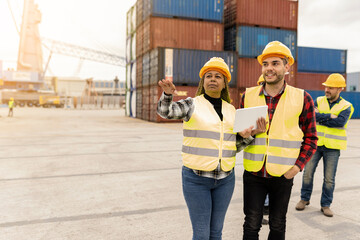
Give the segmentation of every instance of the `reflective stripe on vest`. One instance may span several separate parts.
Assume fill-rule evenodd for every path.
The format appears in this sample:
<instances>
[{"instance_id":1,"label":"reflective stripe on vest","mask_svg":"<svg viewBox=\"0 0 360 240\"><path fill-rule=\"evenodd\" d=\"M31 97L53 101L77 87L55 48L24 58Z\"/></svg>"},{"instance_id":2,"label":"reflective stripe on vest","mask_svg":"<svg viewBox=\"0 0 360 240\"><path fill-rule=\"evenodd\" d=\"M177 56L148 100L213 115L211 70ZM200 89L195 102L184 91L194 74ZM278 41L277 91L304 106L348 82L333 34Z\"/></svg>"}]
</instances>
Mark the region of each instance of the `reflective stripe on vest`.
<instances>
[{"instance_id":1,"label":"reflective stripe on vest","mask_svg":"<svg viewBox=\"0 0 360 240\"><path fill-rule=\"evenodd\" d=\"M267 172L273 176L281 176L294 165L298 157L303 139L303 133L298 124L299 117L303 109L304 97L304 91L287 85L277 105L272 121L270 129L268 124L267 128L269 136L265 133L257 134L255 139L244 151L244 167L247 171L254 172L261 170L265 160L265 156L267 156L266 167ZM262 86L255 87L246 89L244 107L252 107L266 105L265 95L259 93L261 92ZM269 121L268 115L266 120Z\"/></svg>"},{"instance_id":2,"label":"reflective stripe on vest","mask_svg":"<svg viewBox=\"0 0 360 240\"><path fill-rule=\"evenodd\" d=\"M350 107L351 108L351 112L344 127L338 128L331 128L317 123L318 141L317 146L324 146L328 148L334 149L345 150L347 146L347 142L346 129L349 121L354 111L352 104L340 97L342 99L337 103L330 109L330 106L326 96L322 96L317 98L317 102L318 108L320 113L339 115L343 111Z\"/></svg>"},{"instance_id":3,"label":"reflective stripe on vest","mask_svg":"<svg viewBox=\"0 0 360 240\"><path fill-rule=\"evenodd\" d=\"M230 104L222 100L222 107L223 121L221 121L212 104L202 95L194 98L194 111L189 121L183 123L183 137L182 157L184 166L197 170L210 171L214 170L221 161L221 169L225 171L229 171L235 166L236 144L236 133L233 132L233 128L235 116L235 108Z\"/></svg>"}]
</instances>

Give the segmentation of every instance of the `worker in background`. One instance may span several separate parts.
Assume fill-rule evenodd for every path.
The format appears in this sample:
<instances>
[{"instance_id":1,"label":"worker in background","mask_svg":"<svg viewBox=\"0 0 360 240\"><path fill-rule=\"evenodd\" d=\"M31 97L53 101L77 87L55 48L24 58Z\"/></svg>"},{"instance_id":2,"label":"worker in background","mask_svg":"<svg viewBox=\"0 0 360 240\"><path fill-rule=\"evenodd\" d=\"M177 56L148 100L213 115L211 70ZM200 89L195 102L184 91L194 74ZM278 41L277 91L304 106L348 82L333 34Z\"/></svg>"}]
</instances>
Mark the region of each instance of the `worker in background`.
<instances>
[{"instance_id":1,"label":"worker in background","mask_svg":"<svg viewBox=\"0 0 360 240\"><path fill-rule=\"evenodd\" d=\"M15 98L11 97L8 103L9 110L8 117L13 117L13 111L14 103L14 99Z\"/></svg>"},{"instance_id":2,"label":"worker in background","mask_svg":"<svg viewBox=\"0 0 360 240\"><path fill-rule=\"evenodd\" d=\"M340 150L345 150L347 146L346 128L351 117L354 111L352 104L341 97L340 96L341 91L346 87L345 79L342 75L335 73L336 74L331 74L323 84L325 87L325 96L318 97L315 103L315 106L318 137L317 150L312 158L306 166L304 171L301 192L301 200L296 206L296 210L300 211L305 209L305 206L310 204L310 200L313 188L313 179L316 168L321 158L323 159L324 173L321 198L320 203L323 214L328 217L332 217L333 213L330 207L333 200L333 194L335 187L335 177L340 154Z\"/></svg>"},{"instance_id":3,"label":"worker in background","mask_svg":"<svg viewBox=\"0 0 360 240\"><path fill-rule=\"evenodd\" d=\"M244 167L243 182L243 192L245 221L243 227L243 239L258 239L262 221L264 204L267 193L269 197L269 240L280 240L285 239L286 223L286 216L294 178L305 166L315 152L317 145L317 140L314 103L310 95L302 89L295 88L287 84L284 79L285 75L289 70L294 61L290 49L279 41L274 41L267 44L262 53L257 59L262 66L262 72L265 82L261 85L246 89L241 105L244 108L268 105L267 131L263 133L258 133L248 147L244 149L243 160Z\"/></svg>"},{"instance_id":4,"label":"worker in background","mask_svg":"<svg viewBox=\"0 0 360 240\"><path fill-rule=\"evenodd\" d=\"M265 131L266 125L264 118L258 120L257 129L249 128L238 134L233 132L235 116L235 108L230 103L228 82L232 81L229 68L222 58L213 57L201 69L199 75L201 80L195 98L190 97L176 102L172 101L172 97L175 92L175 85L168 79L159 81L159 86L163 88L163 93L158 103L157 111L160 116L167 119L183 119L183 136L182 157L183 161L182 178L183 194L188 208L193 230L193 239L222 239L222 232L225 216L232 197L235 185L235 155L253 140L252 135Z\"/></svg>"}]
</instances>

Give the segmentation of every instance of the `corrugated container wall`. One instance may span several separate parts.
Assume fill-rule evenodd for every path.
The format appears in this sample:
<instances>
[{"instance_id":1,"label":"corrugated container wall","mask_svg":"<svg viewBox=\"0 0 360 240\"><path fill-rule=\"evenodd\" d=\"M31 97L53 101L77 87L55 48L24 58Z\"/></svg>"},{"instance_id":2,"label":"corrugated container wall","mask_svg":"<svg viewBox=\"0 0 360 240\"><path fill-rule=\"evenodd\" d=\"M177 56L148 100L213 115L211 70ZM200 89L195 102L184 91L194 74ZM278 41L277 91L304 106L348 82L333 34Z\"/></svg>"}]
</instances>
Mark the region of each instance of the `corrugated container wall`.
<instances>
[{"instance_id":1,"label":"corrugated container wall","mask_svg":"<svg viewBox=\"0 0 360 240\"><path fill-rule=\"evenodd\" d=\"M347 76L347 82L346 91L353 92L360 92L360 72L356 72L352 73L348 73Z\"/></svg>"},{"instance_id":2,"label":"corrugated container wall","mask_svg":"<svg viewBox=\"0 0 360 240\"><path fill-rule=\"evenodd\" d=\"M144 59L142 64L150 64L150 80L149 85L156 85L158 80L165 78L172 79L176 86L197 86L199 82L199 72L203 65L212 57L222 57L228 65L232 76L232 80L229 84L230 87L236 87L237 57L235 52L213 51L196 50L186 49L157 48L152 50L150 53L150 63L145 63ZM145 70L143 70L143 80ZM143 66L143 69L148 67Z\"/></svg>"},{"instance_id":3,"label":"corrugated container wall","mask_svg":"<svg viewBox=\"0 0 360 240\"><path fill-rule=\"evenodd\" d=\"M141 55L157 47L181 48L196 49L221 51L223 48L224 29L222 24L213 22L195 21L191 20L162 18L156 17L150 17L138 28L137 35L137 42L139 41L144 44L137 49L137 56Z\"/></svg>"},{"instance_id":4,"label":"corrugated container wall","mask_svg":"<svg viewBox=\"0 0 360 240\"><path fill-rule=\"evenodd\" d=\"M141 0L143 9L142 10L142 21L146 20L149 16L168 17L173 17L184 18L208 21L222 22L223 16L224 0L174 0Z\"/></svg>"},{"instance_id":5,"label":"corrugated container wall","mask_svg":"<svg viewBox=\"0 0 360 240\"><path fill-rule=\"evenodd\" d=\"M290 0L225 0L224 5L224 23L226 28L233 25L256 25L261 26L278 28L285 29L297 29L298 9L298 1Z\"/></svg>"},{"instance_id":6,"label":"corrugated container wall","mask_svg":"<svg viewBox=\"0 0 360 240\"><path fill-rule=\"evenodd\" d=\"M351 103L353 103L352 104L354 108L354 112L352 116L352 119L359 119L360 117L360 93L358 92L341 92L340 96ZM322 96L324 96L324 91L306 91L310 94L314 101L316 101L317 97Z\"/></svg>"},{"instance_id":7,"label":"corrugated container wall","mask_svg":"<svg viewBox=\"0 0 360 240\"><path fill-rule=\"evenodd\" d=\"M330 74L316 73L309 73L297 72L296 75L296 87L301 88L307 90L323 90L326 88L321 84L325 82L329 75ZM346 76L344 73L343 75L345 78L346 80Z\"/></svg>"},{"instance_id":8,"label":"corrugated container wall","mask_svg":"<svg viewBox=\"0 0 360 240\"><path fill-rule=\"evenodd\" d=\"M237 73L237 86L240 90L242 93L245 89L246 88L256 86L259 78L262 73L262 68L256 58L238 58ZM295 86L296 72L296 63L290 67L289 74L285 74L285 81L290 85Z\"/></svg>"},{"instance_id":9,"label":"corrugated container wall","mask_svg":"<svg viewBox=\"0 0 360 240\"><path fill-rule=\"evenodd\" d=\"M298 72L306 72L329 73L346 73L347 51L348 50L332 49L319 48L307 47L298 47Z\"/></svg>"},{"instance_id":10,"label":"corrugated container wall","mask_svg":"<svg viewBox=\"0 0 360 240\"><path fill-rule=\"evenodd\" d=\"M269 42L277 40L288 46L296 60L297 44L297 35L296 31L276 29L245 26L238 26L235 30L235 25L233 28L227 29L226 28L225 33L226 45L224 46L225 50L232 51L236 50L240 57L256 57L261 54L264 48Z\"/></svg>"}]
</instances>

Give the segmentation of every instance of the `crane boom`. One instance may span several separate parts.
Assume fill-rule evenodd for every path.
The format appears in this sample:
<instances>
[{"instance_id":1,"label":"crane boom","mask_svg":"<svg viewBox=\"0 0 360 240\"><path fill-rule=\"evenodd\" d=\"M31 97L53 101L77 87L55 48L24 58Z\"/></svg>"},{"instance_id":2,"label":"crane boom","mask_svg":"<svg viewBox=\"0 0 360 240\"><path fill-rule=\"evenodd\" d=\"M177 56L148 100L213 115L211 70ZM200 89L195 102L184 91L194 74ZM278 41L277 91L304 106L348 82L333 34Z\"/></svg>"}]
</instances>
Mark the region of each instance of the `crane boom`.
<instances>
[{"instance_id":1,"label":"crane boom","mask_svg":"<svg viewBox=\"0 0 360 240\"><path fill-rule=\"evenodd\" d=\"M117 55L104 52L84 47L55 40L48 39L46 38L42 38L42 44L51 52L79 58L113 65L125 67L126 66L126 62L125 58Z\"/></svg>"}]
</instances>

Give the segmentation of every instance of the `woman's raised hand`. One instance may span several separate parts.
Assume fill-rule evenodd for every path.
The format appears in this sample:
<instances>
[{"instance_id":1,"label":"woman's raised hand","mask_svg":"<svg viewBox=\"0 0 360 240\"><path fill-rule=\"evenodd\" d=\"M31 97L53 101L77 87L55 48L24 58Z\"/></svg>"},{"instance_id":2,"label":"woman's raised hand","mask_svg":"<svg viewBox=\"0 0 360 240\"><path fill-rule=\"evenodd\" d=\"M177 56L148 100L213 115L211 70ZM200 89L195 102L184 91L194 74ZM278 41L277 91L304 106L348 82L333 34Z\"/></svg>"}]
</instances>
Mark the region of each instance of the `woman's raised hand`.
<instances>
[{"instance_id":1,"label":"woman's raised hand","mask_svg":"<svg viewBox=\"0 0 360 240\"><path fill-rule=\"evenodd\" d=\"M158 82L158 83L161 88L162 88L165 93L169 95L173 95L174 94L176 90L175 86L172 81L173 80L163 79Z\"/></svg>"}]
</instances>

